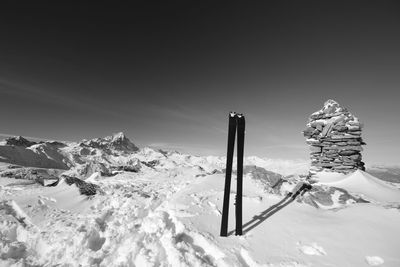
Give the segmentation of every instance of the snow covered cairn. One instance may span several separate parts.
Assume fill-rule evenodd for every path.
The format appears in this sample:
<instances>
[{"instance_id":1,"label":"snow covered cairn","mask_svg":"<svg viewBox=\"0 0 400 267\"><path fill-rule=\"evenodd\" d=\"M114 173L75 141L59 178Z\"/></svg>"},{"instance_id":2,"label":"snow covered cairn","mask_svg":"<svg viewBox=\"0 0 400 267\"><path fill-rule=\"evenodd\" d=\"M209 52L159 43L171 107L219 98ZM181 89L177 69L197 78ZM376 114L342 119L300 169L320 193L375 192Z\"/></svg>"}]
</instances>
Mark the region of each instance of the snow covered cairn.
<instances>
[{"instance_id":1,"label":"snow covered cairn","mask_svg":"<svg viewBox=\"0 0 400 267\"><path fill-rule=\"evenodd\" d=\"M361 137L362 125L356 117L350 113L347 109L342 107L335 100L327 100L322 109L311 114L307 127L303 132L304 136L307 138L306 142L310 147L310 156L311 162L310 175L313 175L323 170L345 173L349 173L358 169L365 170L361 155L362 148L361 145L365 145Z\"/></svg>"}]
</instances>

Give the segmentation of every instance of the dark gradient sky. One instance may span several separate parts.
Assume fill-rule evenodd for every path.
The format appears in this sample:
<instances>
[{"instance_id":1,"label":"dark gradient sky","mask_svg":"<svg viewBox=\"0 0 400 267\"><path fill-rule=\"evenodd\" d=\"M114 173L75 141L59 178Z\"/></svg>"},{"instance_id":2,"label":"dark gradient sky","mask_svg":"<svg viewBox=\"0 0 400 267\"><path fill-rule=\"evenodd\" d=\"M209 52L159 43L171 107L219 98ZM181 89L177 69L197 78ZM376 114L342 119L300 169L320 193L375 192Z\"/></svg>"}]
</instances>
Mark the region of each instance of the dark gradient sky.
<instances>
[{"instance_id":1,"label":"dark gradient sky","mask_svg":"<svg viewBox=\"0 0 400 267\"><path fill-rule=\"evenodd\" d=\"M136 5L124 6L111 1L107 3L76 4L55 2L23 4L20 0L0 3L0 133L14 134L64 140L77 140L108 135L113 132L123 131L137 144L176 149L189 153L224 155L226 148L227 113L231 110L246 113L247 129L245 154L290 159L307 158L308 151L301 133L311 113L321 108L325 100L331 98L348 108L365 123L364 138L367 144L364 154L366 164L381 163L400 164L399 148L400 138L400 5L394 1L266 1L261 5L219 3L210 1L156 3L152 1L138 1Z\"/></svg>"}]
</instances>

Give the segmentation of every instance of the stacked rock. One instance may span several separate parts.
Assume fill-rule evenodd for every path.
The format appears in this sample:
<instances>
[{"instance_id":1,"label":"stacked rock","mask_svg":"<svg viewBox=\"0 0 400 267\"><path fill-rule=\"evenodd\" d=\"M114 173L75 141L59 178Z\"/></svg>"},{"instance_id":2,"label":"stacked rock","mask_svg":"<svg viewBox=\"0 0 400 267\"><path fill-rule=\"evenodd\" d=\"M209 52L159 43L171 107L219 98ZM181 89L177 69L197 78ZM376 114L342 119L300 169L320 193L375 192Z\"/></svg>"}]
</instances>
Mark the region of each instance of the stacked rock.
<instances>
[{"instance_id":1,"label":"stacked rock","mask_svg":"<svg viewBox=\"0 0 400 267\"><path fill-rule=\"evenodd\" d=\"M311 152L310 155L311 163L310 174L313 175L323 170L345 173L349 173L358 169L365 170L362 160L361 151L363 150L361 146L365 144L361 137L362 125L357 118L350 113L347 109L342 107L335 100L329 100L325 102L323 109L311 114L307 127L303 132L304 136L307 138L306 142L310 147Z\"/></svg>"}]
</instances>

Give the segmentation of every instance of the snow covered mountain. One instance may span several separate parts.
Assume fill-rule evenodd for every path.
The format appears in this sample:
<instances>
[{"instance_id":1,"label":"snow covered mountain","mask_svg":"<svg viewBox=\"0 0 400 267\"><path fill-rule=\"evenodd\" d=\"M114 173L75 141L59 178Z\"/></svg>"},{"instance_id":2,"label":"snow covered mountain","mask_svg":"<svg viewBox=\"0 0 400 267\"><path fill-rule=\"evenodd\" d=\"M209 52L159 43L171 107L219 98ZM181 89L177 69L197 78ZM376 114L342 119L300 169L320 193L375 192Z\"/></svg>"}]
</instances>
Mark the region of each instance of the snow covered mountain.
<instances>
[{"instance_id":1,"label":"snow covered mountain","mask_svg":"<svg viewBox=\"0 0 400 267\"><path fill-rule=\"evenodd\" d=\"M66 143L53 141L33 142L21 137L13 137L6 139L0 147L0 162L8 163L27 167L31 167L68 170L68 173L83 178L89 177L93 172L100 171L106 174L111 174L111 170L123 169L135 165L138 169L143 165L153 165L158 168L171 168L179 166L184 167L197 167L209 172L216 170L220 171L224 168L226 160L225 157L219 157L211 156L203 157L184 154L175 151L169 152L146 147L141 149L134 144L122 133L118 133L113 135L102 138L97 138L74 143ZM272 171L281 173L285 175L296 173L297 174L306 174L308 169L308 163L301 161L295 161L264 159L257 157L248 157L244 160L246 165L256 165Z\"/></svg>"},{"instance_id":2,"label":"snow covered mountain","mask_svg":"<svg viewBox=\"0 0 400 267\"><path fill-rule=\"evenodd\" d=\"M373 165L367 169L368 172L373 175L384 181L396 183L400 183L400 166L391 166L377 165Z\"/></svg>"},{"instance_id":3,"label":"snow covered mountain","mask_svg":"<svg viewBox=\"0 0 400 267\"><path fill-rule=\"evenodd\" d=\"M120 132L110 136L109 136L102 138L97 138L89 140L85 140L79 143L79 146L84 147L96 148L104 150L114 150L126 152L134 152L139 150L139 148L135 145L126 137L124 133Z\"/></svg>"},{"instance_id":4,"label":"snow covered mountain","mask_svg":"<svg viewBox=\"0 0 400 267\"><path fill-rule=\"evenodd\" d=\"M148 148L139 148L120 132L112 136L73 143L61 142L34 142L20 138L5 141L0 146L0 266L249 266L400 266L399 254L400 190L390 184L361 171L346 175L330 172L322 172L316 184L309 190L301 190L309 165L301 161L274 160L249 157L245 158L243 206L243 237L234 236L235 178L232 185L229 225L230 235L225 238L219 237L224 180L225 157L202 157Z\"/></svg>"}]
</instances>

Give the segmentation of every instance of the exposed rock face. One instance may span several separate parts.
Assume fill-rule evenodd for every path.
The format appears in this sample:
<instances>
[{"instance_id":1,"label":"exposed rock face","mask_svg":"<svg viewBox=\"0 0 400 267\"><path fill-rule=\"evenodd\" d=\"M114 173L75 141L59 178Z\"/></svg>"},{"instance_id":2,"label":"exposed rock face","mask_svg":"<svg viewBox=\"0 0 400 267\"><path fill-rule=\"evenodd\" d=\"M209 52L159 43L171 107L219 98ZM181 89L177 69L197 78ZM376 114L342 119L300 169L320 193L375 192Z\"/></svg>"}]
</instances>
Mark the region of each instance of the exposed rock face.
<instances>
[{"instance_id":1,"label":"exposed rock face","mask_svg":"<svg viewBox=\"0 0 400 267\"><path fill-rule=\"evenodd\" d=\"M139 172L141 169L141 163L138 159L135 163L131 162L128 163L130 164L124 165L112 166L111 168L117 171L135 172Z\"/></svg>"},{"instance_id":2,"label":"exposed rock face","mask_svg":"<svg viewBox=\"0 0 400 267\"><path fill-rule=\"evenodd\" d=\"M281 174L276 173L263 169L265 168L258 167L254 165L246 165L248 166L244 166L243 172L246 176L246 174L251 174L252 178L253 179L261 184L266 190L272 193L279 193L282 185L283 183L287 182L283 177Z\"/></svg>"},{"instance_id":3,"label":"exposed rock face","mask_svg":"<svg viewBox=\"0 0 400 267\"><path fill-rule=\"evenodd\" d=\"M365 170L361 155L362 145L365 145L361 137L362 125L356 117L350 113L347 109L342 107L335 100L329 100L325 102L323 109L311 114L307 127L303 132L304 136L308 139L306 141L310 146L311 154L310 152L311 164L310 173L314 174L320 171L325 170L346 173L352 172L358 169Z\"/></svg>"},{"instance_id":4,"label":"exposed rock face","mask_svg":"<svg viewBox=\"0 0 400 267\"><path fill-rule=\"evenodd\" d=\"M105 176L111 176L112 174L108 167L103 163L99 162L88 162L84 164L83 163L83 168L79 170L79 173L81 177L88 177L92 175L93 173L98 172L102 175Z\"/></svg>"},{"instance_id":5,"label":"exposed rock face","mask_svg":"<svg viewBox=\"0 0 400 267\"><path fill-rule=\"evenodd\" d=\"M97 138L89 140L82 141L79 146L86 147L84 146L89 147L109 150L114 149L119 151L123 151L134 152L139 150L137 146L132 143L124 134L125 133L120 132L111 136L109 136L102 138Z\"/></svg>"},{"instance_id":6,"label":"exposed rock face","mask_svg":"<svg viewBox=\"0 0 400 267\"><path fill-rule=\"evenodd\" d=\"M38 143L30 141L21 136L16 136L14 137L10 137L6 139L5 140L5 144L8 145L25 147L29 147Z\"/></svg>"},{"instance_id":7,"label":"exposed rock face","mask_svg":"<svg viewBox=\"0 0 400 267\"><path fill-rule=\"evenodd\" d=\"M66 183L69 185L75 184L79 189L80 194L84 195L89 196L95 195L97 193L102 192L99 186L91 183L88 183L78 178L69 176L63 175L63 177Z\"/></svg>"},{"instance_id":8,"label":"exposed rock face","mask_svg":"<svg viewBox=\"0 0 400 267\"><path fill-rule=\"evenodd\" d=\"M149 162L143 161L140 162L140 163L150 168L153 168L161 163L160 162L159 160L153 160L151 161L147 161Z\"/></svg>"}]
</instances>

